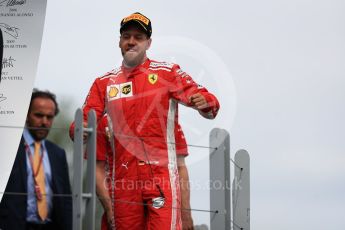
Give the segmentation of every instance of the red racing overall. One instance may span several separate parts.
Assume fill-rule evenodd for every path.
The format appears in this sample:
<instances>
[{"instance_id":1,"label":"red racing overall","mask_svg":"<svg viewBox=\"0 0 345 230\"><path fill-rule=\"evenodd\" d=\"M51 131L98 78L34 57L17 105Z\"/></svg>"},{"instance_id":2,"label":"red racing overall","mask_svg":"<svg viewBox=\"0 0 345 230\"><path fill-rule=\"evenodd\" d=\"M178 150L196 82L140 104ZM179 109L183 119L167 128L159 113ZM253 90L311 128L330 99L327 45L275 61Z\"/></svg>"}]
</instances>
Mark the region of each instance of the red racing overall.
<instances>
[{"instance_id":1,"label":"red racing overall","mask_svg":"<svg viewBox=\"0 0 345 230\"><path fill-rule=\"evenodd\" d=\"M115 183L112 189L115 191L115 217L116 229L181 229L179 180L176 159L177 152L183 152L186 146L178 121L178 103L191 107L190 96L199 93L203 95L208 103L208 107L198 112L203 116L211 119L215 117L219 109L219 104L217 98L203 87L194 82L192 78L180 69L178 65L154 61L147 59L144 63L128 71L122 66L95 80L91 88L83 108L85 121L89 109L95 109L99 121L106 111L111 121L110 129L114 135L115 169ZM164 198L156 207L155 199ZM100 150L101 146L98 142L98 151L107 152L107 149Z\"/></svg>"}]
</instances>

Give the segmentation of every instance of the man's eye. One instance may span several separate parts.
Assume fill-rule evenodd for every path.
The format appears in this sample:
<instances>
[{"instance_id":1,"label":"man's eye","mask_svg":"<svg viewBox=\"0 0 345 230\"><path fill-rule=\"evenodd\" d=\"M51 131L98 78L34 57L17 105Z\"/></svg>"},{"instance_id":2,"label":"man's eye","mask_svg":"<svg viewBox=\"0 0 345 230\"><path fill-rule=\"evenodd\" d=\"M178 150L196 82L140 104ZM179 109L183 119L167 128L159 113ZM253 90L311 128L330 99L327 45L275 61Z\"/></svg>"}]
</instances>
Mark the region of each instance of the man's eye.
<instances>
[{"instance_id":1,"label":"man's eye","mask_svg":"<svg viewBox=\"0 0 345 230\"><path fill-rule=\"evenodd\" d=\"M42 114L35 114L36 117L41 118L45 116Z\"/></svg>"},{"instance_id":2,"label":"man's eye","mask_svg":"<svg viewBox=\"0 0 345 230\"><path fill-rule=\"evenodd\" d=\"M54 117L55 116L49 115L47 117L48 120L52 120Z\"/></svg>"},{"instance_id":3,"label":"man's eye","mask_svg":"<svg viewBox=\"0 0 345 230\"><path fill-rule=\"evenodd\" d=\"M136 35L135 38L138 40L142 40L144 36L140 35Z\"/></svg>"}]
</instances>

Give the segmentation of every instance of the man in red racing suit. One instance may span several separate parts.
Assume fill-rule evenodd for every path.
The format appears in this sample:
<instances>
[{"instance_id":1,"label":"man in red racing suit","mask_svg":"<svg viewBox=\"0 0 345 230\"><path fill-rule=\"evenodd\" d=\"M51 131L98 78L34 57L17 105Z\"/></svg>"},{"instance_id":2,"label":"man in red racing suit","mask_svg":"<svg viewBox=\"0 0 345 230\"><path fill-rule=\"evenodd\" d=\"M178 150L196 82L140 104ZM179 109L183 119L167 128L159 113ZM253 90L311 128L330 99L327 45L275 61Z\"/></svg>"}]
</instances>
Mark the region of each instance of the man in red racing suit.
<instances>
[{"instance_id":1,"label":"man in red racing suit","mask_svg":"<svg viewBox=\"0 0 345 230\"><path fill-rule=\"evenodd\" d=\"M115 180L112 185L117 194L121 194L121 200L117 202L115 196L115 215L116 229L181 229L180 212L180 192L177 166L176 153L180 133L176 131L180 126L178 122L178 103L195 108L204 118L214 119L219 109L219 104L217 98L203 87L194 82L192 78L175 64L153 61L147 58L146 51L151 45L151 21L140 13L135 13L121 20L121 35L119 44L124 59L120 67L96 79L91 88L83 108L84 118L86 122L88 110L95 109L99 121L106 112L110 118L110 128L112 135L111 139L116 160L115 167ZM127 207L120 205L124 203L135 205L141 204L145 213L145 223L142 222L143 212L137 215ZM140 181L139 185L132 182Z\"/></svg>"},{"instance_id":2,"label":"man in red racing suit","mask_svg":"<svg viewBox=\"0 0 345 230\"><path fill-rule=\"evenodd\" d=\"M133 203L129 206L135 208L139 204L145 203L150 214L149 229L179 229L180 221L179 212L180 200L176 159L176 150L181 144L178 140L182 140L178 131L180 126L178 122L178 101L188 106L193 106L189 98L196 93L204 95L209 106L199 111L204 117L214 118L219 108L218 100L204 88L196 84L189 75L182 71L178 65L155 62L147 59L143 64L129 72L123 66L96 79L91 89L83 108L85 119L89 109L95 109L98 118L103 115L106 107L111 117L114 135L115 156L119 160L115 164L115 188L116 194L122 194L118 202L115 202L115 218L117 229L127 229L135 223L142 227L142 217L144 212L129 211L128 202ZM156 184L160 187L164 195L165 204L161 209L151 208L152 199L162 196ZM139 177L147 191L135 189L139 186L135 182ZM158 78L153 84L149 77ZM133 213L139 216L136 222ZM99 142L97 146L103 146ZM115 195L115 200L119 199Z\"/></svg>"}]
</instances>

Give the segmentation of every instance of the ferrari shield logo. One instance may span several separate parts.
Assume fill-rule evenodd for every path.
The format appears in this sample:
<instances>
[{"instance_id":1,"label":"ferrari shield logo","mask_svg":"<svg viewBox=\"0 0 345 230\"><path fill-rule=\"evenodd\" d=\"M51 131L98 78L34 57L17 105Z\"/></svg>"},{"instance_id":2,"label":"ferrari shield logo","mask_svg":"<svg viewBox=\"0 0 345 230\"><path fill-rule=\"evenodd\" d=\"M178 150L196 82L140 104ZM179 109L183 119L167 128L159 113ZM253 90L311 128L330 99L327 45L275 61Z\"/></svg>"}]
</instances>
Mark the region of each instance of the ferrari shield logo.
<instances>
[{"instance_id":1,"label":"ferrari shield logo","mask_svg":"<svg viewBox=\"0 0 345 230\"><path fill-rule=\"evenodd\" d=\"M158 79L158 75L156 74L149 74L148 76L148 80L151 84L155 84L156 83Z\"/></svg>"}]
</instances>

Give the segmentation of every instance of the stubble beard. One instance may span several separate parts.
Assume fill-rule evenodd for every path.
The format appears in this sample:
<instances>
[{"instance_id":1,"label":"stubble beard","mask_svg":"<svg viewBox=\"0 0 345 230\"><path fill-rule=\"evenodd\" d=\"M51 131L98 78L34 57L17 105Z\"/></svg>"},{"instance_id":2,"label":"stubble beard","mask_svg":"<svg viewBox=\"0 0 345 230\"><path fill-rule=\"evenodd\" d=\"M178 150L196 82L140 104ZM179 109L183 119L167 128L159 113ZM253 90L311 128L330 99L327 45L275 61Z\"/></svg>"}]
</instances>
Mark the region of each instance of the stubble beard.
<instances>
[{"instance_id":1,"label":"stubble beard","mask_svg":"<svg viewBox=\"0 0 345 230\"><path fill-rule=\"evenodd\" d=\"M128 67L132 68L137 66L143 63L145 59L145 52L141 52L136 54L137 53L126 52L122 52L122 54L125 66Z\"/></svg>"},{"instance_id":2,"label":"stubble beard","mask_svg":"<svg viewBox=\"0 0 345 230\"><path fill-rule=\"evenodd\" d=\"M46 128L48 127L39 127L42 128L43 129L38 129L36 128L40 128L38 127L35 128L37 129L30 129L29 127L29 131L32 136L33 137L35 141L40 141L44 139L48 136L49 132L49 129Z\"/></svg>"}]
</instances>

